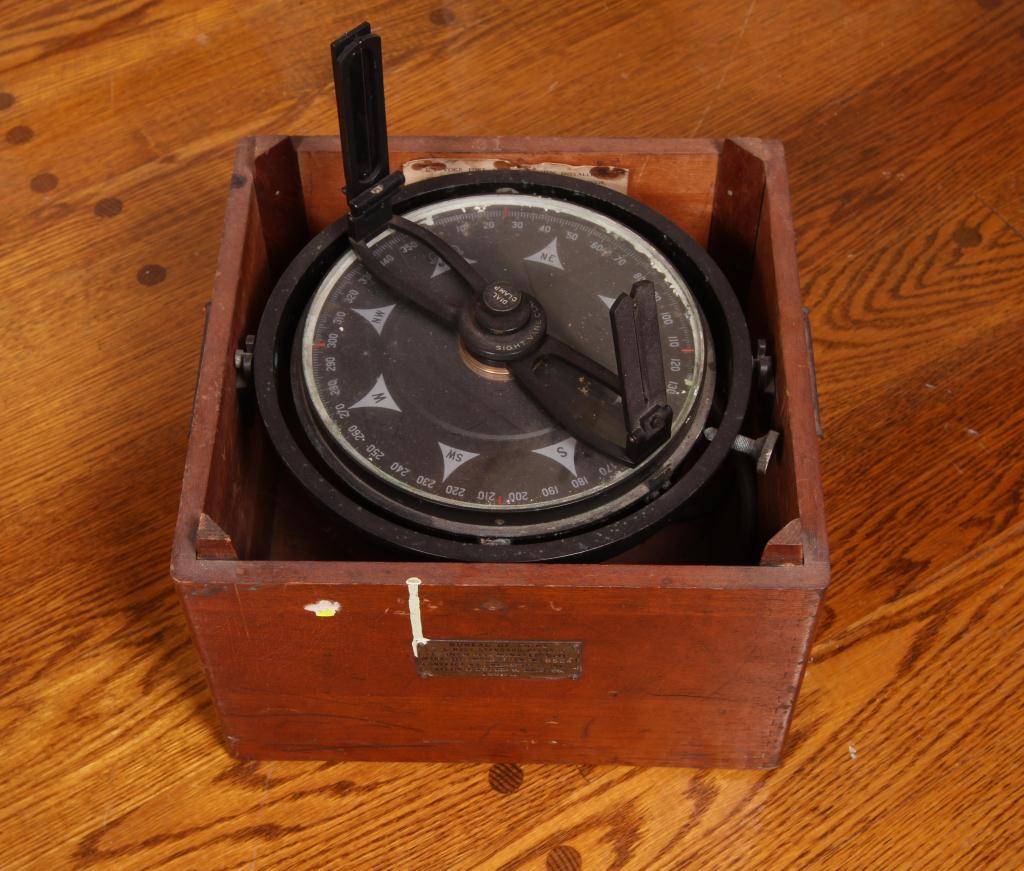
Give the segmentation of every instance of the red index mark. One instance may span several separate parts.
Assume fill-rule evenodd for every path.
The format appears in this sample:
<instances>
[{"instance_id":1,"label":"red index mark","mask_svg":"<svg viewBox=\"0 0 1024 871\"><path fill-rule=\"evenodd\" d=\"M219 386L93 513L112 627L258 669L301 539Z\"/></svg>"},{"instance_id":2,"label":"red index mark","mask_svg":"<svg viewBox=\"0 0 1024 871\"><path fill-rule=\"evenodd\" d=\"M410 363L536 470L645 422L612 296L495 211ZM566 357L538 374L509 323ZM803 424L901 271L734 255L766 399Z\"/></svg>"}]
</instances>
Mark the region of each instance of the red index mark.
<instances>
[{"instance_id":1,"label":"red index mark","mask_svg":"<svg viewBox=\"0 0 1024 871\"><path fill-rule=\"evenodd\" d=\"M313 343L312 347L315 349L322 349L326 347L326 342L322 340Z\"/></svg>"},{"instance_id":2,"label":"red index mark","mask_svg":"<svg viewBox=\"0 0 1024 871\"><path fill-rule=\"evenodd\" d=\"M502 504L504 503L504 498L500 495L498 496L497 497L497 504L501 505Z\"/></svg>"},{"instance_id":3,"label":"red index mark","mask_svg":"<svg viewBox=\"0 0 1024 871\"><path fill-rule=\"evenodd\" d=\"M503 217L506 218L509 216L509 209L508 207L504 207L503 212Z\"/></svg>"}]
</instances>

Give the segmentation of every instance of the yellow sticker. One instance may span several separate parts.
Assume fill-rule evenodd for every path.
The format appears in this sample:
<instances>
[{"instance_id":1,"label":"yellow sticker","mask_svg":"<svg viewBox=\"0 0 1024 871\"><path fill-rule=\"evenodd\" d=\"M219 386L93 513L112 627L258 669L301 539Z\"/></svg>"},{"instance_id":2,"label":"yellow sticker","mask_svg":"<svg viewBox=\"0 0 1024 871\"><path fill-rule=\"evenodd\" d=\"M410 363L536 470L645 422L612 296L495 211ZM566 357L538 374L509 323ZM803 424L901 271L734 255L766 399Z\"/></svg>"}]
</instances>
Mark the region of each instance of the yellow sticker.
<instances>
[{"instance_id":1,"label":"yellow sticker","mask_svg":"<svg viewBox=\"0 0 1024 871\"><path fill-rule=\"evenodd\" d=\"M304 606L304 610L313 613L318 617L331 617L335 616L341 607L339 602L323 599L322 599Z\"/></svg>"}]
</instances>

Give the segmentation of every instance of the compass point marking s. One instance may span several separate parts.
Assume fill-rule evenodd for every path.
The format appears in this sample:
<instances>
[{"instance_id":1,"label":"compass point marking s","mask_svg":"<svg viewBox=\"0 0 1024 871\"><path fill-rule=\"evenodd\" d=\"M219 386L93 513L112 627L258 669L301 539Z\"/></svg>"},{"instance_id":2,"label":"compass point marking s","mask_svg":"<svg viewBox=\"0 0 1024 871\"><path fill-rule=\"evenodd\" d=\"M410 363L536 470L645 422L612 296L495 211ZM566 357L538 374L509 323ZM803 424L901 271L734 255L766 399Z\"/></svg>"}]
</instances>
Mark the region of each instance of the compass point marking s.
<instances>
[{"instance_id":1,"label":"compass point marking s","mask_svg":"<svg viewBox=\"0 0 1024 871\"><path fill-rule=\"evenodd\" d=\"M561 465L575 478L577 474L575 461L576 439L571 437L543 448L534 449L532 452L546 457Z\"/></svg>"}]
</instances>

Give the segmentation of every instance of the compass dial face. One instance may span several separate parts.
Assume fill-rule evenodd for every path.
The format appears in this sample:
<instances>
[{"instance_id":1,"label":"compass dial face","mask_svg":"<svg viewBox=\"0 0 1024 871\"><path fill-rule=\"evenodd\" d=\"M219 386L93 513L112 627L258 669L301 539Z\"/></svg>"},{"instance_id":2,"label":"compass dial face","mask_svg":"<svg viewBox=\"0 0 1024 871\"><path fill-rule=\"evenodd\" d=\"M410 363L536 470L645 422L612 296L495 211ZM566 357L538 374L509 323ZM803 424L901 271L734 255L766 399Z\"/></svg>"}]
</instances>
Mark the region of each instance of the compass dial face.
<instances>
[{"instance_id":1,"label":"compass dial face","mask_svg":"<svg viewBox=\"0 0 1024 871\"><path fill-rule=\"evenodd\" d=\"M461 348L458 334L389 292L348 252L330 269L311 300L301 332L302 377L314 415L338 454L356 463L381 482L434 503L483 512L510 512L563 505L593 496L633 476L642 477L644 465L630 468L572 437L541 410L500 367L479 365ZM617 371L608 309L617 297L641 278L652 281L656 290L668 400L674 411L672 445L696 437L702 427L711 351L697 303L677 270L645 238L595 210L554 199L513 193L493 193L446 200L408 212L405 217L429 227L471 261L488 281L506 280L537 299L546 312L548 332L610 370ZM423 244L389 229L370 243L373 255L384 265L454 305L465 305L471 293L451 269ZM552 373L605 405L610 418L623 419L617 395L569 370Z\"/></svg>"}]
</instances>

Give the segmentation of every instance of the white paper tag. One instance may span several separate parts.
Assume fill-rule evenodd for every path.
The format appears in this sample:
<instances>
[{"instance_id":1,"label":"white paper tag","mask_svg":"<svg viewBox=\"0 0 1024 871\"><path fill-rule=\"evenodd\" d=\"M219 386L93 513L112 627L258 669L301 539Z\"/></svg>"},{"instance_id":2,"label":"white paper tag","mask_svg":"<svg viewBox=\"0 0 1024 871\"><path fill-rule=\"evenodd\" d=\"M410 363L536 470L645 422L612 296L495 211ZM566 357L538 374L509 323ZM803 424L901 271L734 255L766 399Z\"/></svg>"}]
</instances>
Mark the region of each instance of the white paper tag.
<instances>
[{"instance_id":1,"label":"white paper tag","mask_svg":"<svg viewBox=\"0 0 1024 871\"><path fill-rule=\"evenodd\" d=\"M402 168L406 181L410 183L439 176L470 171L493 170L527 170L547 172L597 183L622 193L627 194L629 171L626 167L602 165L574 165L546 162L528 163L496 157L472 158L440 158L426 157L407 161Z\"/></svg>"}]
</instances>

